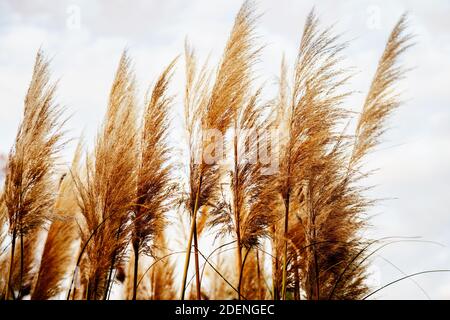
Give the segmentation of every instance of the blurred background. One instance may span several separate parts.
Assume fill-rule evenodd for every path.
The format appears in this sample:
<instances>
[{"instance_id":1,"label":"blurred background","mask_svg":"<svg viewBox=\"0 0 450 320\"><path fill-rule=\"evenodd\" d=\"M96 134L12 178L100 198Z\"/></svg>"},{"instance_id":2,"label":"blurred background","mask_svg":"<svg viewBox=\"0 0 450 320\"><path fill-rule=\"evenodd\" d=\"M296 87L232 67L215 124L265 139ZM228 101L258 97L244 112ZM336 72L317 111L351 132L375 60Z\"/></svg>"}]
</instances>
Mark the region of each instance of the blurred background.
<instances>
[{"instance_id":1,"label":"blurred background","mask_svg":"<svg viewBox=\"0 0 450 320\"><path fill-rule=\"evenodd\" d=\"M265 46L256 69L257 81L265 84L265 95L269 98L275 92L282 54L289 64L293 65L307 13L315 6L323 25L334 24L335 33L342 33L344 39L351 41L346 53L349 63L358 71L351 84L358 92L349 102L349 108L359 111L390 31L403 12L409 12L409 30L416 35L416 45L404 56L403 63L412 69L400 87L405 102L389 121L390 130L383 136L383 143L367 160L367 170L378 169L365 183L373 185L369 195L383 200L371 210L371 226L366 232L367 237L402 236L418 237L425 242L408 242L393 244L378 252L372 263L370 283L375 288L408 274L425 270L450 269L450 19L450 1L434 0L432 4L421 0L375 1L349 0L345 1L321 0L258 0L257 6L261 15L258 25L258 43ZM72 116L68 122L69 136L76 139L83 132L87 145L91 144L105 111L110 87L118 61L123 49L127 48L133 60L142 96L161 70L176 56L182 54L186 36L202 58L209 56L214 63L219 58L241 1L236 0L150 1L146 0L124 1L50 0L42 1L0 0L0 181L6 155L11 147L23 112L23 101L31 75L36 52L41 47L52 59L53 79L59 79L58 100ZM375 298L392 299L450 299L450 273L424 275L401 282L380 292ZM183 81L183 66L180 62L170 90L179 94ZM174 124L181 123L181 98L178 94L174 111ZM63 160L69 162L76 140L65 151Z\"/></svg>"}]
</instances>

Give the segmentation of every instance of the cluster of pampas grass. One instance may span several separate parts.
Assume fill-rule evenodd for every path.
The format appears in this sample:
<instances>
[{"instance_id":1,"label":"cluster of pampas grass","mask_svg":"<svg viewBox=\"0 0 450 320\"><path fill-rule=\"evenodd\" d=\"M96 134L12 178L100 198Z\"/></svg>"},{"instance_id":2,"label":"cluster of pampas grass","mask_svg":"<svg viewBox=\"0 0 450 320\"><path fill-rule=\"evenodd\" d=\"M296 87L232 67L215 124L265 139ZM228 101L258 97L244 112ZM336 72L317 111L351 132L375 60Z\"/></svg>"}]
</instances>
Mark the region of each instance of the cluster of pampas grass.
<instances>
[{"instance_id":1,"label":"cluster of pampas grass","mask_svg":"<svg viewBox=\"0 0 450 320\"><path fill-rule=\"evenodd\" d=\"M263 102L262 89L255 86L254 66L262 48L256 45L254 4L245 2L238 13L217 69L198 63L194 49L186 42L184 57L186 82L183 92L188 156L184 164L171 161L174 153L170 142L170 115L174 100L169 90L177 58L170 62L150 89L143 108L139 106L132 64L127 52L123 52L111 89L106 113L93 150L87 151L80 141L70 168L63 172L59 171L58 156L65 143L63 110L54 101L56 86L49 80L49 63L39 50L25 103L23 117L15 142L6 161L4 183L0 196L0 299L110 299L114 288L122 288L123 299L210 299L225 298L248 299L361 299L371 293L367 283L368 248L379 242L361 238L361 231L367 225L366 210L374 202L364 196L364 158L378 143L388 117L401 103L395 87L406 71L399 64L399 57L411 44L411 36L405 33L406 17L402 17L391 33L361 111L356 118L345 106L353 92L347 89L352 77L351 69L344 62L344 51L349 44L333 33L333 27L322 27L315 13L311 12L307 18L292 73L283 58L277 97ZM267 148L280 164L277 171L266 173L260 150L270 139L262 133L272 131L278 132L278 143ZM199 237L207 231L221 240L208 256L201 251ZM220 144L230 151L227 161L206 161L203 156ZM174 233L168 217L175 211L190 225L180 225L185 236ZM178 252L170 249L174 236L186 249ZM184 268L176 268L173 258L177 255L184 257ZM183 164L188 175L184 184L178 172ZM212 129L224 138L219 142L209 135ZM356 124L355 132L348 132L352 119Z\"/></svg>"}]
</instances>

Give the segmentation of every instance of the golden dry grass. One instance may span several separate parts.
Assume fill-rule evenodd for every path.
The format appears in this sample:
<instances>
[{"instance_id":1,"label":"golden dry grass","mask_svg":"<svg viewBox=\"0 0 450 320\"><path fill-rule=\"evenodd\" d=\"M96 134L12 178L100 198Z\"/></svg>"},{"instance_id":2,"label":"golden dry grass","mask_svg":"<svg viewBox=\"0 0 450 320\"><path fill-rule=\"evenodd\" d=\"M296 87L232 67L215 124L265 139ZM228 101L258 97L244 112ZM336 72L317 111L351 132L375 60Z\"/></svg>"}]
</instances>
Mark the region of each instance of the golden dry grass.
<instances>
[{"instance_id":1,"label":"golden dry grass","mask_svg":"<svg viewBox=\"0 0 450 320\"><path fill-rule=\"evenodd\" d=\"M305 299L361 299L371 291L366 282L370 239L362 239L361 232L368 222L365 212L374 202L365 196L364 159L377 145L386 127L386 119L402 103L395 87L405 73L398 59L411 43L411 36L406 33L406 16L402 17L391 33L361 111L356 118L347 110L347 99L354 93L348 90L352 78L351 69L344 62L347 43L329 27L322 27L314 11L308 15L291 73L283 57L278 96L263 102L264 87L256 88L254 67L261 49L256 44L256 24L255 5L247 0L239 10L218 66L213 70L205 63L199 66L195 52L186 41L184 57L186 82L182 92L188 153L185 168L188 177L183 181L179 172L182 161L175 160L170 138L174 97L169 93L176 60L169 63L156 80L141 109L137 97L136 83L127 51L123 53L110 91L106 114L95 141L94 149L89 151L79 144L70 169L62 175L57 169L58 154L65 145L62 110L54 101L56 86L50 82L48 62L39 50L24 107L24 115L6 164L4 186L0 193L0 245L0 299L48 299L65 297L69 299L110 299L113 291L126 299ZM278 144L269 146L267 152L278 159L279 169L267 174L260 149L269 139L263 134L276 129L279 134ZM182 234L173 232L169 216L178 209L188 216L190 224ZM208 257L200 247L200 237L212 235L220 240ZM227 161L210 161L206 158L217 146L229 151ZM177 252L171 247L179 239L186 250ZM177 267L173 261L177 256L184 261L184 269ZM347 124L354 121L356 132L349 132ZM209 136L212 130L223 138Z\"/></svg>"}]
</instances>

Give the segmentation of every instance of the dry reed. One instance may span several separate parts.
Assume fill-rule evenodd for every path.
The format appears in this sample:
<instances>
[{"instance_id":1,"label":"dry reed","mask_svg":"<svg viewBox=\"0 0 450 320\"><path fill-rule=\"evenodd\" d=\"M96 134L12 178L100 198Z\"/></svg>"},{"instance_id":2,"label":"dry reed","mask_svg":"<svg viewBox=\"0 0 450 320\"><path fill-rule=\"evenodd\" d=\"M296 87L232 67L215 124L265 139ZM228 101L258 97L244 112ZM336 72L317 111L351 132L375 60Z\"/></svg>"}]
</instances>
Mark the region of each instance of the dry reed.
<instances>
[{"instance_id":1,"label":"dry reed","mask_svg":"<svg viewBox=\"0 0 450 320\"><path fill-rule=\"evenodd\" d=\"M188 243L183 278L181 299L184 299L192 242L194 241L195 264L197 299L201 299L198 250L197 227L197 211L205 205L214 207L219 202L220 182L223 170L219 164L220 158L213 161L205 161L204 157L208 151L222 147L220 139L209 137L204 133L208 130L214 130L223 137L230 127L237 112L247 95L251 79L250 69L256 54L251 45L254 20L252 16L252 6L251 2L245 2L238 13L210 92L207 87L208 81L207 71L203 69L196 75L195 56L192 50L188 47L186 51L186 77L187 81L185 102L188 138L190 142L190 164L189 191L187 197L187 206L192 220L190 236Z\"/></svg>"},{"instance_id":2,"label":"dry reed","mask_svg":"<svg viewBox=\"0 0 450 320\"><path fill-rule=\"evenodd\" d=\"M163 72L154 86L151 97L148 102L143 119L144 119L139 147L139 159L137 171L137 182L135 204L133 210L132 225L133 223L132 242L134 254L134 274L133 299L136 299L139 264L138 260L141 253L152 254L151 244L154 239L160 238L165 225L165 215L170 207L170 202L174 197L175 186L170 177L171 167L168 163L170 153L170 149L166 141L168 132L168 114L172 99L166 93L175 60Z\"/></svg>"},{"instance_id":3,"label":"dry reed","mask_svg":"<svg viewBox=\"0 0 450 320\"><path fill-rule=\"evenodd\" d=\"M49 62L44 57L40 50L36 57L32 79L25 100L23 118L17 134L14 146L10 152L7 164L3 199L8 218L9 232L11 237L9 271L5 296L14 298L23 296L25 287L29 286L31 275L29 274L34 260L32 247L36 244L36 236L46 223L52 218L50 213L55 199L54 182L55 163L59 152L64 144L61 140L63 135L61 118L63 110L54 101L56 85L49 82Z\"/></svg>"},{"instance_id":4,"label":"dry reed","mask_svg":"<svg viewBox=\"0 0 450 320\"><path fill-rule=\"evenodd\" d=\"M82 159L83 149L79 143L70 171L58 179L56 163L63 144L62 109L53 102L56 88L49 80L49 62L38 52L31 82L25 99L23 119L6 163L4 187L0 192L0 299L52 299L66 293L65 283L69 278L68 299L109 299L117 281L123 283L123 294L126 299L176 299L176 269L171 257L181 253L170 250L169 214L176 209L175 203L182 203L190 218L190 228L186 236L180 298L205 299L359 299L370 296L367 284L367 249L371 242L363 238L361 232L367 225L366 211L375 202L366 197L363 180L369 175L364 169L364 159L378 144L389 116L402 103L395 87L407 71L399 63L399 57L411 46L411 36L406 33L406 16L401 18L391 33L359 116L355 120L346 107L352 70L344 64L344 52L348 44L332 32L334 27L322 28L314 11L308 15L291 77L283 57L278 96L268 102L262 102L263 88L256 90L253 67L261 49L254 46L256 18L253 3L246 0L237 14L217 70L211 71L207 63L199 67L194 50L185 42L185 63L184 112L188 154L186 185L180 196L178 176L169 139L172 130L170 122L174 97L167 93L176 60L172 61L159 76L145 103L141 123L139 127L135 79L127 52L122 54L110 93L106 114L96 138L94 150ZM269 146L267 152L279 159L278 171L267 174L260 147L267 146L267 133L275 129L281 134L279 144ZM200 235L209 236L208 232L221 237L220 243L207 257L199 247ZM194 252L194 274L188 283L191 252ZM348 130L350 121L356 121L355 133ZM223 161L221 151L230 151L231 156Z\"/></svg>"},{"instance_id":5,"label":"dry reed","mask_svg":"<svg viewBox=\"0 0 450 320\"><path fill-rule=\"evenodd\" d=\"M85 262L82 272L86 288L85 294L87 299L106 299L111 286L113 271L123 260L129 236L129 217L128 213L135 198L136 143L137 137L135 92L134 78L130 70L130 61L125 52L121 58L111 91L108 107L102 128L98 136L93 154L93 159L87 158L86 163L86 177L75 176L76 185L78 192L80 209L85 221L81 230L81 244L82 248L78 258Z\"/></svg>"}]
</instances>

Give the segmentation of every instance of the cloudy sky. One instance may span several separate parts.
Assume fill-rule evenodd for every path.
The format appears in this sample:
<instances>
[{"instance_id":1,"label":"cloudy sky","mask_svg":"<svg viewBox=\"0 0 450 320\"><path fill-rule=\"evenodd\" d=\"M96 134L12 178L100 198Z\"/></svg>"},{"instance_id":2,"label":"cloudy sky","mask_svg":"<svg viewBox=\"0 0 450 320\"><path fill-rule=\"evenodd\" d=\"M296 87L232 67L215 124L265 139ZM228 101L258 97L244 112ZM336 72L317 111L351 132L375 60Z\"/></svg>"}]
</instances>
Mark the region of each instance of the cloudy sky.
<instances>
[{"instance_id":1,"label":"cloudy sky","mask_svg":"<svg viewBox=\"0 0 450 320\"><path fill-rule=\"evenodd\" d=\"M262 14L258 26L259 42L266 45L257 68L258 80L267 84L266 94L274 90L282 53L286 55L287 61L293 62L307 12L315 7L324 25L336 23L335 31L353 42L346 52L350 63L360 71L353 81L354 88L362 92L351 101L356 111L360 106L389 32L402 13L408 10L410 18L410 31L416 35L417 45L405 56L404 63L414 68L402 85L406 102L389 121L390 130L384 137L384 143L369 157L370 168L380 169L367 183L375 186L370 196L387 199L371 211L373 227L366 232L372 237L395 236L419 236L428 243L414 242L397 243L380 251L371 268L375 285L381 285L407 274L430 269L450 269L450 21L450 2L446 0L434 0L432 4L418 0L387 1L279 0L258 0L258 9ZM59 1L0 0L0 153L8 151L13 141L23 108L23 99L30 79L35 53L41 46L52 59L53 78L59 79L58 101L73 115L68 124L71 136L76 138L84 130L87 141L91 140L105 111L107 96L121 52L127 47L133 60L142 93L165 66L182 51L186 35L202 57L211 56L214 61L221 52L241 1L236 0L152 1L137 0L89 1L85 0ZM419 275L414 281L404 281L381 292L377 297L389 299L408 298L424 299L428 297L439 299L450 299L450 274ZM182 81L182 66L178 66L174 87Z\"/></svg>"}]
</instances>

